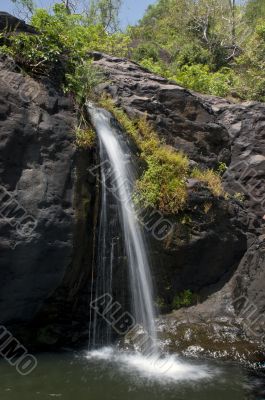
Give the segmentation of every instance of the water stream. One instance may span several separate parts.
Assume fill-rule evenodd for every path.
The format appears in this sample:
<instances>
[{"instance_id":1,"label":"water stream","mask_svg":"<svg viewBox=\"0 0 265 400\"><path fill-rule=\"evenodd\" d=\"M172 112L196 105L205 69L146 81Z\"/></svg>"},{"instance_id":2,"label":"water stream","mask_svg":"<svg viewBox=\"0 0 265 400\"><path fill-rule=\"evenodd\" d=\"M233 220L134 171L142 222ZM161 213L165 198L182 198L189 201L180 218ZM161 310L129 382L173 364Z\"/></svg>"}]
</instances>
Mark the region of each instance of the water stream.
<instances>
[{"instance_id":1,"label":"water stream","mask_svg":"<svg viewBox=\"0 0 265 400\"><path fill-rule=\"evenodd\" d=\"M112 195L116 202L118 213L117 217L121 225L129 271L129 280L133 306L133 315L136 323L142 326L146 334L151 338L153 343L156 344L155 318L152 281L150 272L150 268L144 236L136 216L132 199L132 194L133 184L135 180L135 169L131 160L131 151L128 144L120 134L113 124L113 118L111 114L105 110L88 105L88 110L99 139L101 168L101 188L102 186L100 227L99 240L99 264L97 266L103 275L101 281L106 282L99 288L97 284L97 296L112 292L111 284L112 280L111 272L113 266L106 263L107 258L106 254L109 245L113 252L113 235L110 231L108 214L107 195L107 186L110 180Z\"/></svg>"}]
</instances>

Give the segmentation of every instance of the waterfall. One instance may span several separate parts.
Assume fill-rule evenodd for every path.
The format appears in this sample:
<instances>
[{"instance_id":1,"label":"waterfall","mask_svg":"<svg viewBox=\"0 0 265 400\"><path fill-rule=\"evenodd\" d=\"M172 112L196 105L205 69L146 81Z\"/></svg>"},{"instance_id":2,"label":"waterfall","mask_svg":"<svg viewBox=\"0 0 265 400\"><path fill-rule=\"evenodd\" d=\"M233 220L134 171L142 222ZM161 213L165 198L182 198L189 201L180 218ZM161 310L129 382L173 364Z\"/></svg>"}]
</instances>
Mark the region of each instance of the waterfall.
<instances>
[{"instance_id":1,"label":"waterfall","mask_svg":"<svg viewBox=\"0 0 265 400\"><path fill-rule=\"evenodd\" d=\"M133 184L135 181L135 169L132 162L132 153L127 142L113 123L113 118L111 114L105 110L87 104L87 108L99 139L100 150L102 195L101 196L101 213L99 235L99 265L97 267L104 278L99 281L104 283L97 284L96 295L102 294L106 291L111 292L112 272L113 265L107 262L106 251L107 246L111 249L111 255L108 259L113 263L113 242L109 244L110 238L110 226L107 211L107 204L108 198L106 186L106 180L111 179L112 188L115 188L114 198L116 202L118 212L117 218L122 229L125 250L129 271L129 278L133 307L134 316L136 323L141 325L152 341L156 343L155 319L152 282L150 272L150 268L144 236L140 224L137 219L132 197ZM108 170L110 165L111 172Z\"/></svg>"}]
</instances>

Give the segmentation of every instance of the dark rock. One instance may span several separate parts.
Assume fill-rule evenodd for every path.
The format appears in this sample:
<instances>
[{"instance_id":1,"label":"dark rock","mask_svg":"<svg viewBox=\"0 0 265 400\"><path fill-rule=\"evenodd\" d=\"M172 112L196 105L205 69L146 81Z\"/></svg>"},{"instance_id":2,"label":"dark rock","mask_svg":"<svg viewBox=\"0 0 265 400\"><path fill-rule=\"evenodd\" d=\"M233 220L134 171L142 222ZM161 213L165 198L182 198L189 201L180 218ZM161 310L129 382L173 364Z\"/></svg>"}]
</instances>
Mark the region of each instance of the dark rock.
<instances>
[{"instance_id":1,"label":"dark rock","mask_svg":"<svg viewBox=\"0 0 265 400\"><path fill-rule=\"evenodd\" d=\"M21 32L25 33L36 34L37 33L35 29L31 26L27 24L23 21L6 12L0 11L0 32L5 32L3 33L9 34L10 32L14 32L21 33Z\"/></svg>"},{"instance_id":2,"label":"dark rock","mask_svg":"<svg viewBox=\"0 0 265 400\"><path fill-rule=\"evenodd\" d=\"M73 306L78 306L84 284L87 291L86 281L92 262L91 250L93 241L90 236L93 231L92 195L89 188L95 184L87 181L87 169L92 161L90 153L83 154L76 150L75 143L74 128L76 124L75 110L72 101L54 88L48 81L44 83L7 69L5 62L0 62L0 212L0 265L1 269L0 314L1 323L6 325L13 333L18 332L24 327L24 333L31 334L30 344L36 343L36 338L45 336L37 333L40 328L58 321L64 327L61 315L72 325ZM24 93L26 87L28 91L28 98ZM48 306L51 302L54 307Z\"/></svg>"},{"instance_id":3,"label":"dark rock","mask_svg":"<svg viewBox=\"0 0 265 400\"><path fill-rule=\"evenodd\" d=\"M213 291L212 286L218 282L221 286L232 276L239 262L247 247L247 242L244 227L237 218L236 208L234 204L215 199L202 185L197 184L189 193L189 201L185 211L177 217L171 217L174 228L170 236L161 242L152 240L155 282L159 297L171 308L175 295L189 289L202 301Z\"/></svg>"},{"instance_id":4,"label":"dark rock","mask_svg":"<svg viewBox=\"0 0 265 400\"><path fill-rule=\"evenodd\" d=\"M199 99L188 91L170 82L151 73L137 64L125 59L112 57L98 53L91 53L95 60L94 64L105 71L111 84L98 87L98 92L103 90L111 94L118 105L123 107L131 116L146 114L155 126L159 134L165 139L166 143L187 154L191 160L198 162L202 165L209 167L216 167L220 161L230 163L230 145L228 132L217 120L213 112L210 112Z\"/></svg>"},{"instance_id":5,"label":"dark rock","mask_svg":"<svg viewBox=\"0 0 265 400\"><path fill-rule=\"evenodd\" d=\"M204 302L196 306L176 311L170 315L161 318L159 328L161 336L166 339L170 349L181 352L186 355L201 356L208 356L216 358L231 359L243 362L264 362L265 330L265 302L263 284L265 277L264 261L265 247L263 235L247 251L234 275L223 288L212 295Z\"/></svg>"},{"instance_id":6,"label":"dark rock","mask_svg":"<svg viewBox=\"0 0 265 400\"><path fill-rule=\"evenodd\" d=\"M248 222L249 230L258 232L260 234L264 233L264 222L263 217L265 214L265 175L264 171L265 151L265 139L264 135L265 129L265 104L254 102L247 102L240 104L233 104L225 100L211 96L200 96L201 100L212 110L219 122L225 126L229 134L232 153L231 161L223 178L226 190L233 195L241 195L244 200L244 206L247 210L248 214Z\"/></svg>"}]
</instances>

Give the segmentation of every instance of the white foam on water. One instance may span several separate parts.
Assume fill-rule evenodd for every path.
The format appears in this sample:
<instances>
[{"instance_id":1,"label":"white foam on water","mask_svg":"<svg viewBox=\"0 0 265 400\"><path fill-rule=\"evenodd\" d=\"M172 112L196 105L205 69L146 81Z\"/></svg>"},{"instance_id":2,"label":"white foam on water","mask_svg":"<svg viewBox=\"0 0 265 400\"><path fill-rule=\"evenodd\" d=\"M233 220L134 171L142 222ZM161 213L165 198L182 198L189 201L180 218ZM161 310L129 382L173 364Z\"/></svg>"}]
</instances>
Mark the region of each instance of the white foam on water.
<instances>
[{"instance_id":1,"label":"white foam on water","mask_svg":"<svg viewBox=\"0 0 265 400\"><path fill-rule=\"evenodd\" d=\"M205 364L199 365L194 364L181 360L176 356L172 355L162 356L155 355L149 356L145 356L139 353L133 353L124 351L109 347L105 347L100 349L91 351L86 354L86 358L89 360L97 360L106 361L111 363L115 363L120 370L129 374L136 373L140 376L149 380L159 381L161 383L165 383L185 381L196 381L204 379L208 380L212 378L217 374L217 370L214 370Z\"/></svg>"}]
</instances>

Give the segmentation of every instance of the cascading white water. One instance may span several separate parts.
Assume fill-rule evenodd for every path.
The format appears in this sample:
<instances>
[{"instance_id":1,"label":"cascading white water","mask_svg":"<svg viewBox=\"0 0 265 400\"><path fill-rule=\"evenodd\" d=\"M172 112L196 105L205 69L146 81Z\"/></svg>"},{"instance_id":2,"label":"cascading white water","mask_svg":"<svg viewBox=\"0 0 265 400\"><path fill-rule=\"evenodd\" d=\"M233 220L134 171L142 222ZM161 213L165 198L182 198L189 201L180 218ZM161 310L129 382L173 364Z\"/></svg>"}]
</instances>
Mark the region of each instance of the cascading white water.
<instances>
[{"instance_id":1,"label":"cascading white water","mask_svg":"<svg viewBox=\"0 0 265 400\"><path fill-rule=\"evenodd\" d=\"M210 379L216 372L203 365L199 368L195 365L186 363L178 359L178 357L160 353L157 348L155 324L155 315L153 305L153 293L149 262L143 234L137 218L137 214L132 199L133 184L135 180L135 172L132 160L132 153L126 139L115 125L113 116L105 110L87 104L88 111L99 138L100 149L102 194L101 195L101 213L99 235L98 266L100 278L96 285L95 296L104 294L106 290L112 294L112 270L114 266L114 242L118 225L113 229L111 214L112 210L113 194L109 195L106 181L111 180L111 193L114 189L115 203L119 209L114 212L118 214L119 224L122 228L128 265L135 321L143 327L150 340L146 342L146 334L144 341L146 348L141 347L142 352L137 351L132 352L102 346L104 339L101 334L96 336L96 330L100 331L102 327L94 320L94 339L92 344L100 344L101 348L95 350L95 346L85 355L88 360L99 360L116 364L124 371L136 373L145 378L163 383L182 381L196 381L202 379ZM111 336L108 329L104 332L105 342L109 346L108 336Z\"/></svg>"},{"instance_id":2,"label":"cascading white water","mask_svg":"<svg viewBox=\"0 0 265 400\"><path fill-rule=\"evenodd\" d=\"M150 268L144 238L140 225L137 219L132 199L132 184L135 180L135 173L133 163L128 161L128 156L130 159L131 151L125 140L121 140L120 135L111 122L113 118L111 114L105 110L87 104L87 108L91 117L91 121L96 131L99 138L101 162L109 161L112 170L111 172L115 180L115 185L116 191L115 195L118 205L120 222L123 230L124 239L129 268L130 284L133 302L134 317L137 323L141 324L155 346L156 341L155 320L155 316L153 304L153 292ZM105 192L106 188L103 186L102 208L104 214L106 197ZM107 220L101 221L101 233L104 228L103 224L108 224ZM102 186L106 176L103 173ZM105 213L103 218L107 219Z\"/></svg>"}]
</instances>

